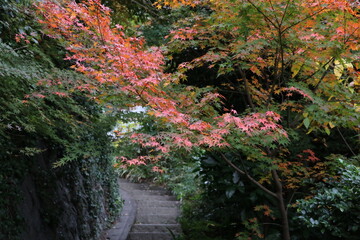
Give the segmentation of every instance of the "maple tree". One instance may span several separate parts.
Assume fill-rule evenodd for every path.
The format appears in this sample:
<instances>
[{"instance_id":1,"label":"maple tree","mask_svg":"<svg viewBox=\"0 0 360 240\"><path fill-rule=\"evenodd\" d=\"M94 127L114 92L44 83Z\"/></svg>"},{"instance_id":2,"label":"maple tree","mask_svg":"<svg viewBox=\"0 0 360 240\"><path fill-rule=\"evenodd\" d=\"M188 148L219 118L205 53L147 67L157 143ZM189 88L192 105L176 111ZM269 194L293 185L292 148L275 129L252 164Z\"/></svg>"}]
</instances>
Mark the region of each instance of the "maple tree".
<instances>
[{"instance_id":1,"label":"maple tree","mask_svg":"<svg viewBox=\"0 0 360 240\"><path fill-rule=\"evenodd\" d=\"M291 190L300 188L304 179L315 178L320 180L326 177L326 164L310 149L303 149L292 153L286 145L296 140L296 128L306 129L306 133L321 132L328 134L335 128L342 136L340 127L359 131L358 87L359 83L359 30L358 13L351 2L343 0L284 1L276 0L253 1L249 0L229 1L158 1L157 7L167 6L176 8L185 5L195 8L209 8L209 13L205 15L194 15L178 23L178 27L169 34L169 49L174 52L189 49L199 49L206 53L180 64L176 72L164 73L164 53L158 48L146 49L142 38L125 36L122 25L111 26L110 10L102 5L99 0L90 0L82 3L45 1L37 4L38 14L47 34L52 37L61 39L69 53L67 59L74 63L73 68L89 77L89 81L67 83L69 88L83 91L113 111L140 105L148 107L148 114L154 118L164 129L156 134L134 133L131 137L132 141L151 150L149 154L134 157L124 156L120 158L123 164L142 165L170 157L173 150L182 149L190 151L194 148L209 149L241 175L276 200L281 220L283 239L290 239L286 200ZM214 89L179 85L190 71L202 67L213 69L218 78L235 75L233 83L224 84L226 89L237 93L244 103L239 109L227 110L223 107L228 100ZM254 162L260 167L252 169L246 168L246 162ZM349 149L353 151L346 139L342 137ZM236 161L232 159L232 155L239 155ZM113 96L120 100L113 101ZM62 96L67 94L57 93Z\"/></svg>"},{"instance_id":2,"label":"maple tree","mask_svg":"<svg viewBox=\"0 0 360 240\"><path fill-rule=\"evenodd\" d=\"M358 99L359 76L358 57L359 25L356 5L348 1L313 1L309 2L295 1L198 1L198 7L205 6L211 9L208 15L194 15L180 23L177 29L172 32L171 37L173 52L187 50L200 49L206 53L199 57L187 61L179 66L180 70L190 72L204 66L214 70L219 79L235 76L233 82L223 80L225 86L218 86L225 92L237 92L238 99L246 99L243 108L255 111L262 109L276 109L283 118L283 125L290 133L303 124L309 135L313 130L331 135L331 129L337 130L342 138L340 128L348 128L358 131L359 114ZM327 176L322 160L310 168L298 167L304 162L290 159L293 154L287 148L279 147L275 151L271 149L265 153L276 161L284 189L284 198L291 192L285 189L298 189L300 182L307 178L323 178ZM181 1L164 1L165 5L176 7L192 3ZM255 159L259 163L260 157L251 157L251 151L245 152L242 148L242 152L249 159ZM348 146L350 153L355 154L352 148ZM263 183L267 178L260 178ZM281 218L286 219L285 212ZM304 149L307 153L313 151ZM277 177L273 176L275 183ZM238 168L238 172L244 171Z\"/></svg>"},{"instance_id":3,"label":"maple tree","mask_svg":"<svg viewBox=\"0 0 360 240\"><path fill-rule=\"evenodd\" d=\"M129 102L124 102L121 107L134 106L141 104L150 107L149 114L166 122L175 124L179 133L168 133L174 141L174 147L190 147L194 145L223 146L227 145L222 136L230 133L226 128L236 127L248 135L264 133L273 134L279 138L287 135L276 122L280 119L279 115L271 111L251 114L242 119L228 113L221 116L213 116L216 111L209 104L220 100L220 94L202 91L203 96L199 101L195 87L187 87L185 92L172 92L172 85L177 82L178 75L166 74L162 72L162 55L156 48L149 51L143 50L143 40L132 37L126 38L121 31L121 25L111 29L110 22L110 10L102 5L97 1L89 1L82 4L71 2L65 7L52 2L45 2L38 5L39 12L44 18L39 21L48 29L47 34L52 37L63 37L66 41L67 49L71 54L66 59L75 61L73 68L89 76L94 80L84 83L76 83L73 88L91 92L112 89L106 95L124 95L130 98ZM157 147L160 152L167 153L167 149L156 141L156 137L135 134L133 139L141 139L145 146ZM212 122L201 120L205 106L209 110L206 114L211 118ZM95 96L101 101L102 94ZM218 129L219 125L225 129ZM164 135L157 138L162 139Z\"/></svg>"},{"instance_id":4,"label":"maple tree","mask_svg":"<svg viewBox=\"0 0 360 240\"><path fill-rule=\"evenodd\" d=\"M359 112L359 97L358 93L359 83L359 63L358 58L359 28L358 15L356 2L342 1L248 1L197 1L198 7L205 6L211 9L209 14L195 14L181 22L176 30L171 33L171 43L169 48L174 52L186 50L195 52L197 50L205 52L202 56L188 60L178 66L180 70L190 72L202 67L208 67L219 79L233 78L232 82L225 79L219 89L225 92L235 92L238 99L245 99L240 109L248 109L253 112L262 109L273 109L283 117L283 125L289 133L302 126L306 128L309 135L313 130L331 135L331 129L338 131L348 148L350 154L356 154L343 137L339 128L348 128L358 132ZM273 172L273 181L281 183L285 189L298 189L303 177L318 178L327 177L323 160L309 168L298 167L304 162L290 159L293 154L287 149L279 146L265 151L265 155L277 161L278 169ZM163 1L165 5L173 7L184 5L193 6L194 2L174 1ZM260 162L261 157L252 157L251 151L240 150L248 158ZM291 191L287 191L278 195L278 199L286 196ZM277 181L276 171L280 172L282 181ZM284 228L283 239L289 239ZM245 171L234 165L238 172ZM286 221L285 212L281 218ZM267 178L260 178L263 183ZM307 153L313 151L304 149ZM288 223L283 222L283 227Z\"/></svg>"}]
</instances>

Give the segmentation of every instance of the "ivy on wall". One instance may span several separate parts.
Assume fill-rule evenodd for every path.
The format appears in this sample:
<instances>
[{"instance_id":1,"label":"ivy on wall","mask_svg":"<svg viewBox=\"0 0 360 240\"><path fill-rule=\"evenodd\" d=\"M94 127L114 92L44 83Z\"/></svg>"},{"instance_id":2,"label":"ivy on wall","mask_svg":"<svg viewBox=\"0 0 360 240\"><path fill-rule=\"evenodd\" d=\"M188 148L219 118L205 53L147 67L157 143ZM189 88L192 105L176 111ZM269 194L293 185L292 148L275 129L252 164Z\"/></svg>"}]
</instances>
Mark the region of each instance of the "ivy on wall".
<instances>
[{"instance_id":1,"label":"ivy on wall","mask_svg":"<svg viewBox=\"0 0 360 240\"><path fill-rule=\"evenodd\" d=\"M83 77L68 69L68 63L63 62L64 50L59 43L42 35L29 8L31 1L17 1L5 0L0 3L0 162L0 239L28 239L27 230L29 223L23 206L30 207L35 204L27 202L28 187L35 190L31 196L38 205L33 210L39 212L41 226L46 230L48 239L69 239L66 231L68 227L65 218L77 213L75 231L81 239L96 239L107 223L113 221L121 206L115 175L112 165L110 138L107 134L114 122L111 117L103 117L101 108L80 91L72 92L70 96L64 97L61 93L64 88L60 81L80 81ZM41 84L42 79L51 80L53 93L44 97L44 90L50 88ZM71 212L71 208L76 208L76 213Z\"/></svg>"}]
</instances>

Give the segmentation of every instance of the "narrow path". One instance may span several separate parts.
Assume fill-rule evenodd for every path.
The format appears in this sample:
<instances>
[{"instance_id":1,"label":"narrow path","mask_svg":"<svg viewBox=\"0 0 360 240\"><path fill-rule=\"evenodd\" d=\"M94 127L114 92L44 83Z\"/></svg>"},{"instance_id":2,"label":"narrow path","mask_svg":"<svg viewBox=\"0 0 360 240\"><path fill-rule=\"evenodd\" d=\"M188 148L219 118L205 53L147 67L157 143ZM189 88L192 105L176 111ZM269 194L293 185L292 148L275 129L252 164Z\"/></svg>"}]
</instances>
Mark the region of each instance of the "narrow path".
<instances>
[{"instance_id":1,"label":"narrow path","mask_svg":"<svg viewBox=\"0 0 360 240\"><path fill-rule=\"evenodd\" d=\"M110 240L173 240L172 233L176 236L181 232L181 228L177 221L180 214L179 203L174 196L172 196L170 192L161 187L146 183L132 183L124 179L119 179L120 192L125 202L119 221L109 230L106 233L105 239Z\"/></svg>"}]
</instances>

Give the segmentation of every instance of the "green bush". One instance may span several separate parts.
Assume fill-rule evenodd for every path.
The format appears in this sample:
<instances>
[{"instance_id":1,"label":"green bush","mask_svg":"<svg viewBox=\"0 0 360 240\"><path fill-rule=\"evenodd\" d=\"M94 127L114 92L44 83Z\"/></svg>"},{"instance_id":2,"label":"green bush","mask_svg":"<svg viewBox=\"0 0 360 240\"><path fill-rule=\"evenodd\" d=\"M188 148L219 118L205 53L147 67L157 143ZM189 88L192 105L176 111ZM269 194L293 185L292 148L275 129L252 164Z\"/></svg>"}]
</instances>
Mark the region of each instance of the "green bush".
<instances>
[{"instance_id":1,"label":"green bush","mask_svg":"<svg viewBox=\"0 0 360 240\"><path fill-rule=\"evenodd\" d=\"M360 167L346 161L339 159L339 163L338 168L340 169L338 173L339 177L337 178L328 179L326 183L318 183L315 190L313 192L313 197L309 199L297 200L297 209L298 215L296 218L298 222L311 230L311 232L318 233L320 232L322 236L327 236L327 239L358 239L360 235Z\"/></svg>"}]
</instances>

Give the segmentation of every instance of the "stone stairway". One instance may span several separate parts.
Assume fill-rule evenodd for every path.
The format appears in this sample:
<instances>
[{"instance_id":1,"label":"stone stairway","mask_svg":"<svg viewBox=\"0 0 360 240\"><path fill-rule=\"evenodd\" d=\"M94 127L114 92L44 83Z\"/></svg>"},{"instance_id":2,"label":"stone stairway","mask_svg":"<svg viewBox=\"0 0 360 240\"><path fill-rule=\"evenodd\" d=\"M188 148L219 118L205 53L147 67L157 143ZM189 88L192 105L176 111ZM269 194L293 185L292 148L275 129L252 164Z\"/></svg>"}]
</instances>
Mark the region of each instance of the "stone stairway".
<instances>
[{"instance_id":1,"label":"stone stairway","mask_svg":"<svg viewBox=\"0 0 360 240\"><path fill-rule=\"evenodd\" d=\"M124 179L119 179L120 191L125 201L124 208L119 221L114 227L107 232L105 239L112 240L172 240L174 235L179 235L181 232L181 228L177 221L180 214L179 203L174 196L172 196L170 192L161 187L146 183L132 183Z\"/></svg>"}]
</instances>

